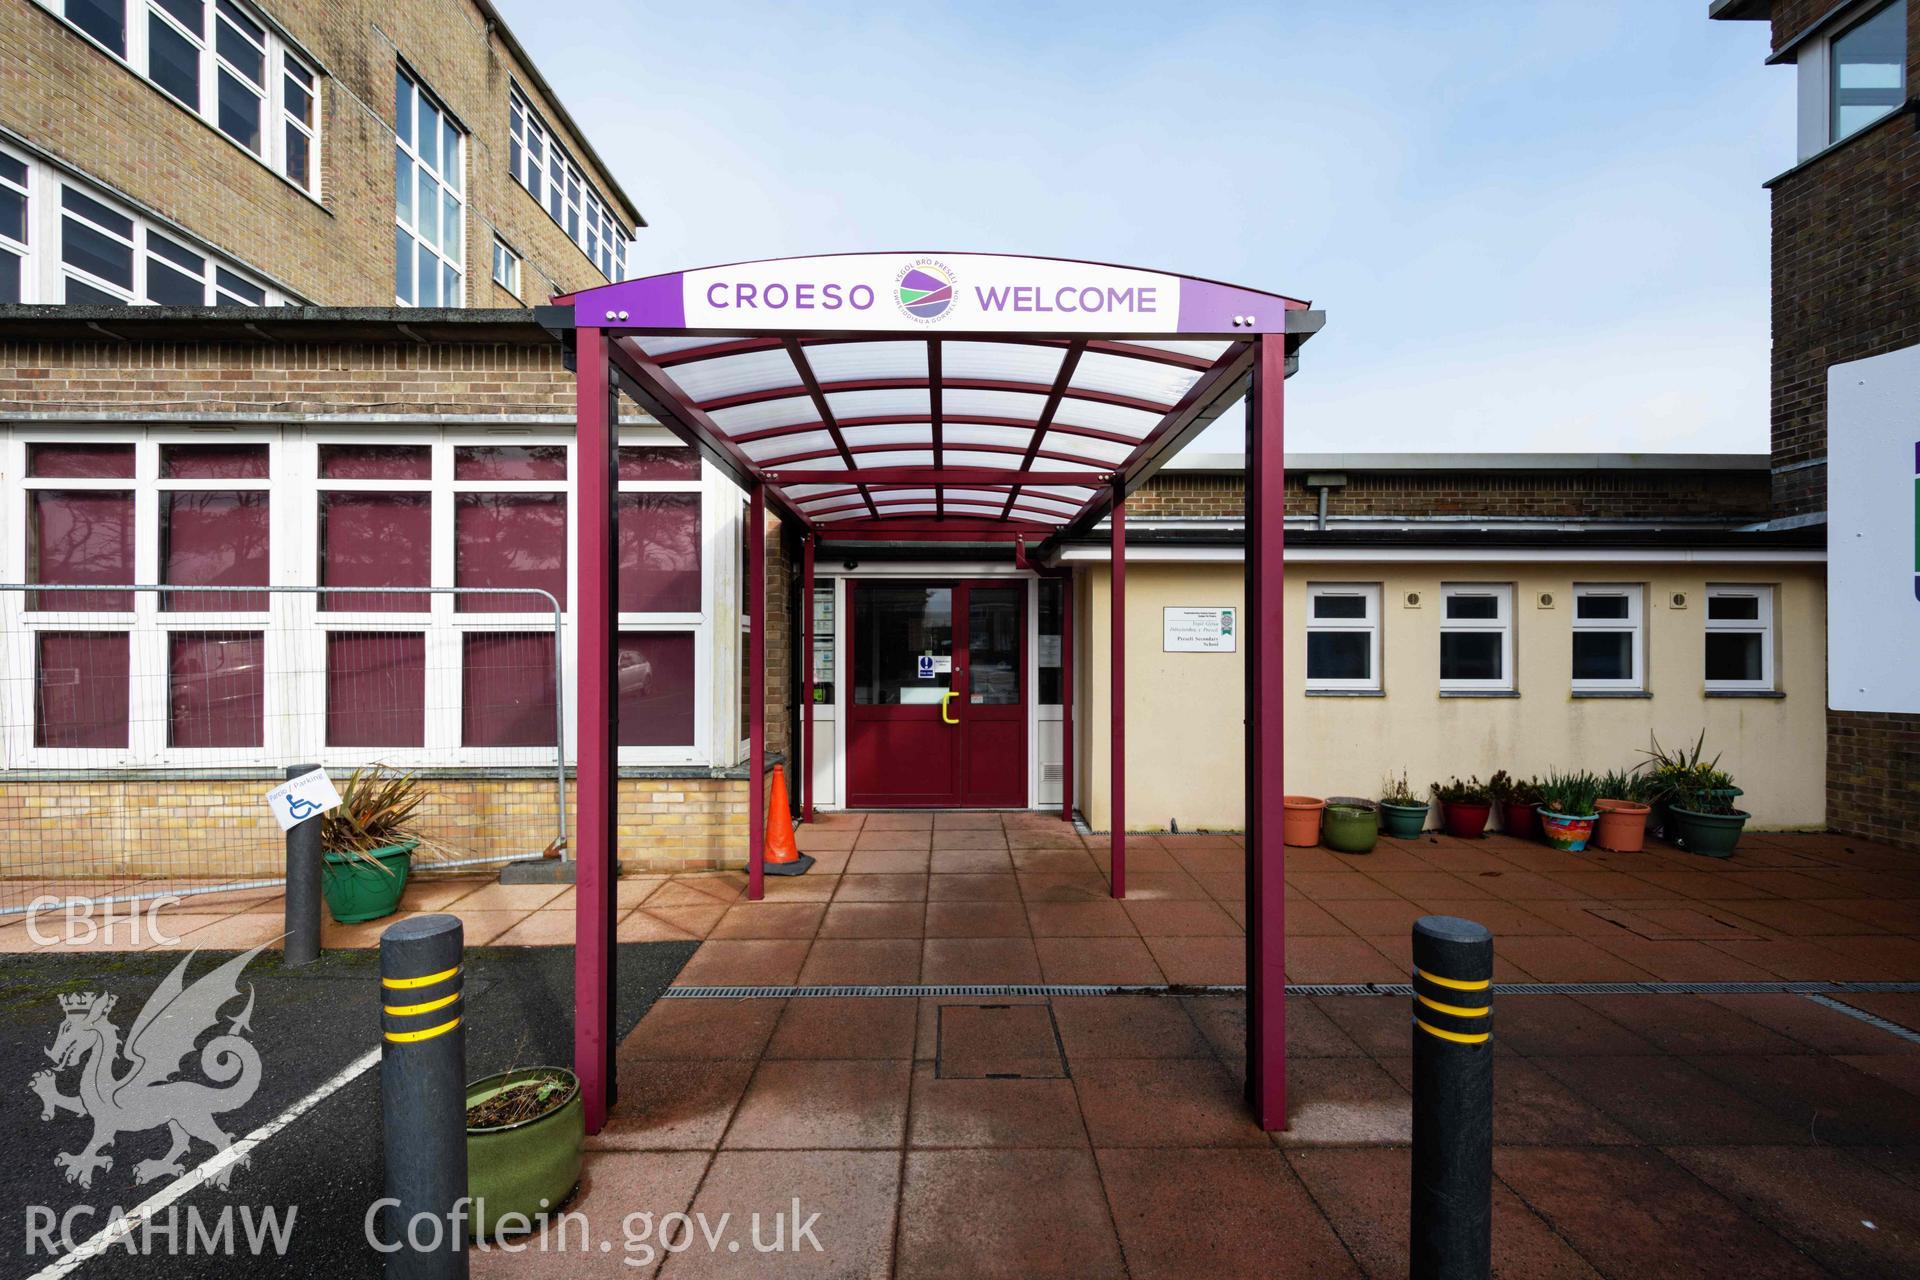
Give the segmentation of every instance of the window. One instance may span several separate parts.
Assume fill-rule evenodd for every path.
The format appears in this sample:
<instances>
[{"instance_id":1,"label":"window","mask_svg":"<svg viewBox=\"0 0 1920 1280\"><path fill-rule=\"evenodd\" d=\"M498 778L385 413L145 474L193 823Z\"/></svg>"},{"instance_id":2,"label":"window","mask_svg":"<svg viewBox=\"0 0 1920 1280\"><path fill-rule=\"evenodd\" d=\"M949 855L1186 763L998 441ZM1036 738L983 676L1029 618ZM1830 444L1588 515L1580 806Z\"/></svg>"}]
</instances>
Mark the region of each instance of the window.
<instances>
[{"instance_id":1,"label":"window","mask_svg":"<svg viewBox=\"0 0 1920 1280\"><path fill-rule=\"evenodd\" d=\"M1641 691L1645 688L1644 663L1643 587L1639 585L1575 585L1571 664L1572 688L1575 692Z\"/></svg>"},{"instance_id":2,"label":"window","mask_svg":"<svg viewBox=\"0 0 1920 1280\"><path fill-rule=\"evenodd\" d=\"M510 88L509 115L509 165L514 178L540 203L609 281L624 279L626 246L631 234L611 213L607 203L556 139L551 129L530 105L517 84Z\"/></svg>"},{"instance_id":3,"label":"window","mask_svg":"<svg viewBox=\"0 0 1920 1280\"><path fill-rule=\"evenodd\" d=\"M1059 706L1062 702L1063 653L1062 648L1066 587L1064 578L1042 577L1037 584L1038 604L1038 704L1042 706ZM830 582L818 591L826 604L828 629L828 666L831 667L831 629L833 588ZM820 621L815 622L815 646L820 647ZM824 701L833 700L830 685Z\"/></svg>"},{"instance_id":4,"label":"window","mask_svg":"<svg viewBox=\"0 0 1920 1280\"><path fill-rule=\"evenodd\" d=\"M1443 584L1440 641L1440 688L1442 692L1504 692L1512 690L1512 611L1513 589L1509 584Z\"/></svg>"},{"instance_id":5,"label":"window","mask_svg":"<svg viewBox=\"0 0 1920 1280\"><path fill-rule=\"evenodd\" d=\"M700 460L693 448L677 444L621 444L617 461L617 607L620 613L619 662L619 746L686 749L697 741L697 638L703 615L705 542Z\"/></svg>"},{"instance_id":6,"label":"window","mask_svg":"<svg viewBox=\"0 0 1920 1280\"><path fill-rule=\"evenodd\" d=\"M238 266L185 236L142 217L91 183L48 163L0 149L0 303L59 303L117 306L145 303L182 306L274 305L289 301Z\"/></svg>"},{"instance_id":7,"label":"window","mask_svg":"<svg viewBox=\"0 0 1920 1280\"><path fill-rule=\"evenodd\" d=\"M1832 38L1829 48L1829 142L1836 142L1853 134L1899 107L1905 98L1905 69L1907 58L1907 36L1904 0L1896 0Z\"/></svg>"},{"instance_id":8,"label":"window","mask_svg":"<svg viewBox=\"0 0 1920 1280\"><path fill-rule=\"evenodd\" d=\"M318 195L316 156L318 145L317 72L251 9L235 0L38 0L42 4L184 107L307 193ZM275 119L285 122L284 131L269 127Z\"/></svg>"},{"instance_id":9,"label":"window","mask_svg":"<svg viewBox=\"0 0 1920 1280\"><path fill-rule=\"evenodd\" d=\"M1769 586L1708 586L1705 632L1705 688L1710 692L1771 691L1774 687L1773 617L1774 589Z\"/></svg>"},{"instance_id":10,"label":"window","mask_svg":"<svg viewBox=\"0 0 1920 1280\"><path fill-rule=\"evenodd\" d=\"M135 453L133 444L47 443L27 445L26 581L65 587L132 584L135 580ZM28 608L53 612L130 612L133 607L131 592L65 590L38 593Z\"/></svg>"},{"instance_id":11,"label":"window","mask_svg":"<svg viewBox=\"0 0 1920 1280\"><path fill-rule=\"evenodd\" d=\"M430 307L458 307L463 305L464 206L462 196L464 135L427 91L402 68L396 72L395 134L396 234L395 296L397 304Z\"/></svg>"},{"instance_id":12,"label":"window","mask_svg":"<svg viewBox=\"0 0 1920 1280\"><path fill-rule=\"evenodd\" d=\"M30 205L26 162L0 151L0 304L23 302L27 296L23 291L27 273L26 262L29 243Z\"/></svg>"},{"instance_id":13,"label":"window","mask_svg":"<svg viewBox=\"0 0 1920 1280\"><path fill-rule=\"evenodd\" d=\"M160 445L159 512L159 581L171 586L263 586L269 583L270 543L268 446L264 444L164 444ZM266 593L238 591L166 592L161 607L166 612L263 612L268 608Z\"/></svg>"},{"instance_id":14,"label":"window","mask_svg":"<svg viewBox=\"0 0 1920 1280\"><path fill-rule=\"evenodd\" d=\"M520 281L521 259L502 241L496 237L492 244L492 278L494 282L516 297L520 297Z\"/></svg>"},{"instance_id":15,"label":"window","mask_svg":"<svg viewBox=\"0 0 1920 1280\"><path fill-rule=\"evenodd\" d=\"M1381 688L1380 590L1380 584L1307 584L1308 607L1306 684L1307 690L1336 691L1377 691Z\"/></svg>"}]
</instances>

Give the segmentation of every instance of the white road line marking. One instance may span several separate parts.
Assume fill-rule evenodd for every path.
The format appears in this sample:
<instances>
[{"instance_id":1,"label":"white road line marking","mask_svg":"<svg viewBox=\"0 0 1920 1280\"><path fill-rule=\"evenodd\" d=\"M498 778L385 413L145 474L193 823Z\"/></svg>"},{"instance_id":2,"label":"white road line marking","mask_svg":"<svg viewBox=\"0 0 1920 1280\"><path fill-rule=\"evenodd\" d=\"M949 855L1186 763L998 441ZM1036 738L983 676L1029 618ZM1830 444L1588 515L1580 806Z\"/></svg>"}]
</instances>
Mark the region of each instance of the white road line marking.
<instances>
[{"instance_id":1,"label":"white road line marking","mask_svg":"<svg viewBox=\"0 0 1920 1280\"><path fill-rule=\"evenodd\" d=\"M138 1228L160 1210L189 1194L251 1153L319 1103L380 1062L381 1049L376 1046L281 1113L101 1229L76 1248L33 1275L27 1280L59 1280L94 1258Z\"/></svg>"}]
</instances>

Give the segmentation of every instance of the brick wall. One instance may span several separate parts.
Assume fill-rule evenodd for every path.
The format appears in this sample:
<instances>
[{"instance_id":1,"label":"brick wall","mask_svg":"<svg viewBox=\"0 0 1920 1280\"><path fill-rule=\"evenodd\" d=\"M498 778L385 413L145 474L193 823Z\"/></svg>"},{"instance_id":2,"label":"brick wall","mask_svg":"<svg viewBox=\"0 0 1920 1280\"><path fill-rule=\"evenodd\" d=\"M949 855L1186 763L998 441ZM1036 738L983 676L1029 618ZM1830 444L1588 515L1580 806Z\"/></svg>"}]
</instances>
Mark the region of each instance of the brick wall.
<instances>
[{"instance_id":1,"label":"brick wall","mask_svg":"<svg viewBox=\"0 0 1920 1280\"><path fill-rule=\"evenodd\" d=\"M278 877L284 873L284 838L261 799L268 781L216 779L125 782L105 777L97 781L0 781L0 828L31 833L31 839L0 838L0 883L135 877L190 881ZM747 838L747 784L744 780L625 778L619 783L616 828L620 858L629 870L680 871L744 866ZM550 779L434 778L421 813L421 834L448 847L450 857L540 854L554 835L554 785ZM573 784L568 783L568 839L577 832ZM0 900L12 901L13 889L0 885Z\"/></svg>"},{"instance_id":2,"label":"brick wall","mask_svg":"<svg viewBox=\"0 0 1920 1280\"><path fill-rule=\"evenodd\" d=\"M597 170L472 0L276 0L265 7L303 49L326 68L321 94L321 199L317 202L31 0L9 0L0 6L0 46L7 50L6 92L0 95L0 126L300 295L321 305L392 305L394 271L394 85L397 60L404 60L469 133L464 178L467 213L465 300L471 306L510 306L516 301L490 281L491 238L495 231L523 256L522 299L533 304L562 291L605 283L603 275L508 171L508 83L513 77L603 195L612 201L607 175Z\"/></svg>"},{"instance_id":3,"label":"brick wall","mask_svg":"<svg viewBox=\"0 0 1920 1280\"><path fill-rule=\"evenodd\" d=\"M1617 519L1701 516L1763 519L1767 508L1767 476L1760 471L1667 471L1655 470L1516 472L1347 472L1347 486L1329 491L1330 516L1392 516L1451 515ZM1128 515L1135 518L1241 516L1245 508L1241 475L1162 472L1128 499ZM1317 513L1318 493L1305 485L1305 472L1289 472L1286 502L1288 516L1305 516Z\"/></svg>"},{"instance_id":4,"label":"brick wall","mask_svg":"<svg viewBox=\"0 0 1920 1280\"><path fill-rule=\"evenodd\" d=\"M1920 118L1910 109L1895 113L1772 184L1772 433L1774 514L1782 517L1826 510L1827 378L1828 366L1920 344ZM1836 830L1920 849L1920 716L1828 712L1828 814ZM1776 0L1772 7L1772 44L1778 49L1831 10L1830 0ZM1911 0L1908 6L1908 93L1920 84L1920 23Z\"/></svg>"}]
</instances>

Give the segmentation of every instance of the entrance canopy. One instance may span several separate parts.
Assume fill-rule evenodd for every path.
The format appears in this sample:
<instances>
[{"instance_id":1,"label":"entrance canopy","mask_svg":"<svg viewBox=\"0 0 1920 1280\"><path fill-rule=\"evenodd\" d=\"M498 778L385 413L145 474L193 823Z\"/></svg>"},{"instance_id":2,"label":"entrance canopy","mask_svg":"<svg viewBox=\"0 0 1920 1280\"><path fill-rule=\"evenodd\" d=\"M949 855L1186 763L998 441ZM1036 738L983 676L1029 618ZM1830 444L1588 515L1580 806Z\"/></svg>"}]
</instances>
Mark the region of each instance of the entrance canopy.
<instances>
[{"instance_id":1,"label":"entrance canopy","mask_svg":"<svg viewBox=\"0 0 1920 1280\"><path fill-rule=\"evenodd\" d=\"M630 280L569 295L542 317L555 329L602 329L616 382L667 427L696 445L747 490L763 482L770 505L811 531L838 539L1043 539L1082 532L1104 515L1114 496L1138 486L1245 391L1259 336L1281 335L1290 354L1321 322L1302 300L1190 277L1081 261L978 254L865 253L747 262Z\"/></svg>"}]
</instances>

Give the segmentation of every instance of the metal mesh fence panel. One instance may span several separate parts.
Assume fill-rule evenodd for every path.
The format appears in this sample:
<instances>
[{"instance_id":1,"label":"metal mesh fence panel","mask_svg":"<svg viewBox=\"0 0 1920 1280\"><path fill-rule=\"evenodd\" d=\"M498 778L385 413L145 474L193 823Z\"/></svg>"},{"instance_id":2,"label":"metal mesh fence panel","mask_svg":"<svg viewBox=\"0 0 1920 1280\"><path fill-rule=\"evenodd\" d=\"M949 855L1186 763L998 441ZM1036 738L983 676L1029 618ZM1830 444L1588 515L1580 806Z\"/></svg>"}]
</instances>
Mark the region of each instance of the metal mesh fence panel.
<instances>
[{"instance_id":1,"label":"metal mesh fence panel","mask_svg":"<svg viewBox=\"0 0 1920 1280\"><path fill-rule=\"evenodd\" d=\"M425 785L416 872L500 862L565 849L567 795L563 761L562 619L553 596L540 590L0 584L0 919L48 898L93 900L195 893L279 883L284 873L284 839L263 798L293 765L319 764L342 786L356 769L418 773Z\"/></svg>"}]
</instances>

